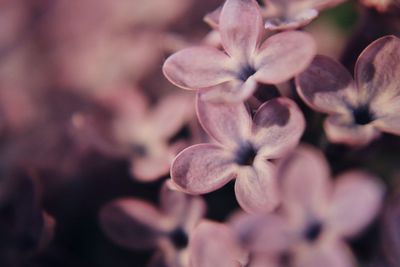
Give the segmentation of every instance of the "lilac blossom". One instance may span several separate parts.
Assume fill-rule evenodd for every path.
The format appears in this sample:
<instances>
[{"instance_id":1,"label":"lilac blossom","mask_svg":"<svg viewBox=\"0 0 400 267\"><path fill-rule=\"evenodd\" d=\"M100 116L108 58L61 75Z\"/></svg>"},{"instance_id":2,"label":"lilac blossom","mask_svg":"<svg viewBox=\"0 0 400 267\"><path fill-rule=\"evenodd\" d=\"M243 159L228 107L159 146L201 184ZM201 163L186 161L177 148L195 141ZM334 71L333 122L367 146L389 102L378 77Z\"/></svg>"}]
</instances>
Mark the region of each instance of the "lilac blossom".
<instances>
[{"instance_id":1,"label":"lilac blossom","mask_svg":"<svg viewBox=\"0 0 400 267\"><path fill-rule=\"evenodd\" d=\"M275 267L317 267L321 266L338 267L348 267L353 266L353 257L350 250L344 241L348 238L356 236L373 219L379 210L383 194L383 188L376 178L369 174L357 170L349 171L340 175L332 182L329 178L328 164L321 153L317 150L309 147L302 147L280 162L278 170L278 176L281 181L283 203L281 212L274 214L260 215L252 217L239 217L234 224L240 240L253 254L252 261L249 266L264 266L268 263Z\"/></svg>"},{"instance_id":2,"label":"lilac blossom","mask_svg":"<svg viewBox=\"0 0 400 267\"><path fill-rule=\"evenodd\" d=\"M247 263L247 253L240 245L232 229L228 225L204 220L198 225L192 233L189 244L190 266L193 267L240 267Z\"/></svg>"},{"instance_id":3,"label":"lilac blossom","mask_svg":"<svg viewBox=\"0 0 400 267\"><path fill-rule=\"evenodd\" d=\"M284 82L305 69L311 61L316 52L316 46L311 36L306 33L293 31L276 34L262 43L263 27L263 21L258 4L253 0L227 0L222 9L219 27L224 52L210 46L200 46L187 48L172 55L165 62L163 68L164 75L174 84L185 89L197 89L208 88L206 97L211 100L221 102L239 102L251 97L257 86L257 82L271 84Z\"/></svg>"},{"instance_id":4,"label":"lilac blossom","mask_svg":"<svg viewBox=\"0 0 400 267\"><path fill-rule=\"evenodd\" d=\"M279 196L276 190L275 171L274 164L269 160L278 158L296 146L305 128L305 124L303 115L295 103L287 98L276 98L265 103L259 108L252 119L244 104L220 104L204 101L204 93L199 93L197 99L197 112L199 120L205 130L217 143L208 143L198 144L185 149L174 160L171 167L171 176L173 181L180 189L192 194L204 194L218 189L233 179L236 179L235 188L236 197L242 208L249 212L267 212L273 210L279 202Z\"/></svg>"},{"instance_id":5,"label":"lilac blossom","mask_svg":"<svg viewBox=\"0 0 400 267\"><path fill-rule=\"evenodd\" d=\"M375 138L379 136L380 132L385 132L400 135L400 88L398 84L400 69L400 39L394 36L387 36L379 39L368 46L359 56L355 69L355 81L344 67L329 58L322 56L317 56L308 69L296 78L298 92L304 101L313 109L328 114L324 124L325 131L329 140L336 143L343 143L351 145L366 145Z\"/></svg>"},{"instance_id":6,"label":"lilac blossom","mask_svg":"<svg viewBox=\"0 0 400 267\"><path fill-rule=\"evenodd\" d=\"M113 125L113 134L123 153L131 158L132 165L131 170L133 177L141 181L153 181L168 173L169 168L172 160L180 150L184 148L185 143L179 140L169 145L169 139L175 135L194 114L194 110L191 106L191 98L181 94L171 94L163 98L153 107L149 107L148 100L140 93L139 89L134 89L130 87L121 87L110 93L104 94L100 100L113 109L115 113L115 117Z\"/></svg>"},{"instance_id":7,"label":"lilac blossom","mask_svg":"<svg viewBox=\"0 0 400 267\"><path fill-rule=\"evenodd\" d=\"M320 11L336 5L345 1L346 0L262 0L260 3L261 13L265 23L265 29L273 31L284 30L289 30L299 28L308 24L313 20L318 17ZM217 29L219 26L220 16L222 8L220 7L204 16L204 21L210 25L213 29Z\"/></svg>"},{"instance_id":8,"label":"lilac blossom","mask_svg":"<svg viewBox=\"0 0 400 267\"><path fill-rule=\"evenodd\" d=\"M182 267L188 266L189 259L188 250L189 235L203 216L205 212L205 204L201 198L190 196L174 190L166 182L161 189L160 198L160 210L151 204L142 200L131 198L126 198L114 200L103 207L100 213L100 222L103 230L108 237L114 242L120 246L134 250L138 250L158 248L162 256L157 253L151 263L155 267L159 261L164 262L167 266Z\"/></svg>"}]
</instances>

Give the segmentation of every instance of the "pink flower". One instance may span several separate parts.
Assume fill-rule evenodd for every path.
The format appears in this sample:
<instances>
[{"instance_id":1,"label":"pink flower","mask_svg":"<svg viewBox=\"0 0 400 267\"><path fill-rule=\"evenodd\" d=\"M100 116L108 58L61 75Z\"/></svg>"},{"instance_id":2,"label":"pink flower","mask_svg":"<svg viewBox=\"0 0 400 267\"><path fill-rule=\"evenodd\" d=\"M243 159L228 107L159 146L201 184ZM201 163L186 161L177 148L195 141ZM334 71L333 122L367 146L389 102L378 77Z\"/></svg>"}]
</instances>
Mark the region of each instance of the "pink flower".
<instances>
[{"instance_id":1,"label":"pink flower","mask_svg":"<svg viewBox=\"0 0 400 267\"><path fill-rule=\"evenodd\" d=\"M148 203L139 199L129 198L115 200L103 207L100 213L100 221L102 228L105 233L112 241L121 246L134 250L138 250L158 248L162 256L156 255L151 264L158 266L157 261L163 261L167 266L182 267L186 267L189 261L187 248L189 240L189 235L205 213L205 204L202 199L184 194L173 190L165 183L161 189L160 198L160 204L161 208L159 209Z\"/></svg>"},{"instance_id":2,"label":"pink flower","mask_svg":"<svg viewBox=\"0 0 400 267\"><path fill-rule=\"evenodd\" d=\"M206 98L221 102L240 102L251 96L255 90L258 82L272 84L284 82L305 69L311 61L316 52L316 46L312 38L307 33L299 32L290 32L280 33L268 38L265 42L261 43L263 32L263 20L257 3L253 0L228 0L223 7L221 14L219 27L221 42L225 52L210 46L201 46L188 48L175 53L166 60L163 67L164 75L174 84L185 89L199 89L208 88Z\"/></svg>"},{"instance_id":3,"label":"pink flower","mask_svg":"<svg viewBox=\"0 0 400 267\"><path fill-rule=\"evenodd\" d=\"M297 77L296 81L298 93L306 103L315 110L329 114L324 124L325 131L330 141L352 145L365 145L378 136L381 131L400 135L400 88L398 84L400 69L400 39L394 36L386 36L375 41L364 50L358 58L355 70L355 81L344 67L338 63L324 56L317 56L309 68Z\"/></svg>"},{"instance_id":4,"label":"pink flower","mask_svg":"<svg viewBox=\"0 0 400 267\"><path fill-rule=\"evenodd\" d=\"M235 223L238 234L243 243L254 255L251 266L264 266L269 262L270 266L313 267L328 266L337 267L352 267L352 254L343 239L355 236L373 219L379 210L383 194L383 188L375 177L360 171L349 171L336 178L333 184L329 178L328 164L320 152L311 148L303 147L288 157L281 161L277 176L282 180L283 205L281 213L254 217L243 217Z\"/></svg>"},{"instance_id":5,"label":"pink flower","mask_svg":"<svg viewBox=\"0 0 400 267\"><path fill-rule=\"evenodd\" d=\"M247 262L247 255L246 251L242 249L231 228L227 225L209 221L202 221L195 229L192 233L189 244L190 266L193 267L240 267Z\"/></svg>"},{"instance_id":6,"label":"pink flower","mask_svg":"<svg viewBox=\"0 0 400 267\"><path fill-rule=\"evenodd\" d=\"M180 189L192 194L202 194L217 190L231 180L236 178L235 191L237 199L242 208L249 212L267 212L273 210L279 202L279 198L276 188L274 170L274 164L268 160L279 158L285 153L296 146L305 128L304 117L295 103L287 98L277 98L264 103L255 114L253 120L243 104L219 104L203 100L204 94L199 92L197 100L197 112L199 120L206 132L215 140L217 144L198 144L185 149L174 160L171 167L171 176L173 181Z\"/></svg>"},{"instance_id":7,"label":"pink flower","mask_svg":"<svg viewBox=\"0 0 400 267\"><path fill-rule=\"evenodd\" d=\"M262 0L260 3L261 13L265 21L265 28L272 31L296 29L308 24L318 16L321 10L331 7L343 2L345 0L268 0ZM208 23L213 29L217 29L219 25L220 16L222 8L220 7L204 16L204 21Z\"/></svg>"}]
</instances>

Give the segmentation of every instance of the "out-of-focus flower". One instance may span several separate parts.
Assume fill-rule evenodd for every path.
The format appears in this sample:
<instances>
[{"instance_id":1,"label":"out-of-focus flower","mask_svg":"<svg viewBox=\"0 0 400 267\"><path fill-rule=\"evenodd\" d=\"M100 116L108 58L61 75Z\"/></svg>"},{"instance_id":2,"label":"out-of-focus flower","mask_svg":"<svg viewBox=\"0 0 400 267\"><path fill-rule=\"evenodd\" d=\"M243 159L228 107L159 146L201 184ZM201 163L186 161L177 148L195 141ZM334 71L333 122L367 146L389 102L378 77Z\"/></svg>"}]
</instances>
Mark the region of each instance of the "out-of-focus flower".
<instances>
[{"instance_id":1,"label":"out-of-focus flower","mask_svg":"<svg viewBox=\"0 0 400 267\"><path fill-rule=\"evenodd\" d=\"M382 12L386 12L389 8L391 6L398 5L396 6L400 7L400 1L396 0L361 0L361 3L368 7L375 8L377 11Z\"/></svg>"},{"instance_id":2,"label":"out-of-focus flower","mask_svg":"<svg viewBox=\"0 0 400 267\"><path fill-rule=\"evenodd\" d=\"M195 229L192 233L189 244L189 252L191 267L238 267L245 266L247 259L247 255L246 250L242 249L233 231L228 225L207 221L202 221Z\"/></svg>"},{"instance_id":3,"label":"out-of-focus flower","mask_svg":"<svg viewBox=\"0 0 400 267\"><path fill-rule=\"evenodd\" d=\"M180 189L192 194L202 194L216 190L236 177L235 189L236 197L242 208L249 212L267 212L273 210L279 202L279 196L276 190L275 167L269 160L279 158L296 146L305 128L305 124L303 115L295 103L287 98L276 98L265 103L259 108L254 117L253 121L244 104L220 104L209 102L203 100L204 95L200 92L197 99L197 112L199 120L206 132L215 140L218 144L207 143L195 145L185 149L174 160L171 167L171 178L178 185Z\"/></svg>"},{"instance_id":4,"label":"out-of-focus flower","mask_svg":"<svg viewBox=\"0 0 400 267\"><path fill-rule=\"evenodd\" d=\"M309 68L296 78L298 92L302 98L312 109L329 114L324 126L329 141L353 145L366 145L379 135L381 131L400 135L400 88L398 84L400 69L400 39L394 36L386 36L375 41L364 50L358 58L355 70L355 83L347 70L338 63L324 56L317 56Z\"/></svg>"},{"instance_id":5,"label":"out-of-focus flower","mask_svg":"<svg viewBox=\"0 0 400 267\"><path fill-rule=\"evenodd\" d=\"M52 238L55 223L53 219L43 211L40 205L40 201L39 190L33 179L25 174L7 174L0 179L0 233L1 237L0 244L0 262L1 266L20 266L31 256L43 249L48 245ZM2 168L2 175L6 174Z\"/></svg>"},{"instance_id":6,"label":"out-of-focus flower","mask_svg":"<svg viewBox=\"0 0 400 267\"><path fill-rule=\"evenodd\" d=\"M269 38L265 42L261 43L263 32L262 17L257 3L253 0L229 0L224 4L221 14L219 29L221 36L221 42L225 52L210 46L201 46L188 48L175 53L166 60L163 67L164 75L174 84L185 89L208 88L206 97L215 101L224 102L240 102L250 97L255 90L258 82L272 84L284 82L305 69L311 61L316 52L316 46L313 40L307 33L294 31L277 34Z\"/></svg>"},{"instance_id":7,"label":"out-of-focus flower","mask_svg":"<svg viewBox=\"0 0 400 267\"><path fill-rule=\"evenodd\" d=\"M352 254L343 239L357 235L373 219L379 210L383 194L383 188L376 178L362 171L349 171L337 177L334 183L330 182L328 165L320 151L303 146L281 161L278 170L278 176L282 182L283 204L281 212L277 214L252 217L243 217L237 222L235 227L242 242L254 255L254 263L249 266L264 266L258 264L270 262L271 266L310 267L324 266L347 267L352 266Z\"/></svg>"},{"instance_id":8,"label":"out-of-focus flower","mask_svg":"<svg viewBox=\"0 0 400 267\"><path fill-rule=\"evenodd\" d=\"M172 190L166 182L161 189L160 200L160 210L145 201L129 198L115 200L103 207L100 214L100 222L103 230L110 239L117 244L124 247L135 250L152 249L158 247L162 254L161 260L165 262L166 266L183 267L188 266L189 259L188 252L189 235L203 216L205 212L205 204L201 198L190 196L180 192Z\"/></svg>"},{"instance_id":9,"label":"out-of-focus flower","mask_svg":"<svg viewBox=\"0 0 400 267\"><path fill-rule=\"evenodd\" d=\"M334 6L345 1L346 0L263 0L259 1L261 10L262 17L264 18L265 24L265 28L272 31L283 30L287 30L299 28L308 24L318 16L321 10ZM215 10L207 14L203 19L214 29L218 29L220 21L221 7L220 7Z\"/></svg>"},{"instance_id":10,"label":"out-of-focus flower","mask_svg":"<svg viewBox=\"0 0 400 267\"><path fill-rule=\"evenodd\" d=\"M181 94L174 94L168 95L160 99L158 103L153 107L149 107L148 100L140 93L139 89L134 89L130 87L125 88L121 87L102 96L101 101L110 107L115 113L115 117L113 125L113 134L123 153L131 157L132 165L131 171L134 178L143 181L153 181L168 173L169 168L172 161L176 154L186 146L185 142L176 139L171 145L168 141L194 116L194 109L192 106L192 98Z\"/></svg>"}]
</instances>

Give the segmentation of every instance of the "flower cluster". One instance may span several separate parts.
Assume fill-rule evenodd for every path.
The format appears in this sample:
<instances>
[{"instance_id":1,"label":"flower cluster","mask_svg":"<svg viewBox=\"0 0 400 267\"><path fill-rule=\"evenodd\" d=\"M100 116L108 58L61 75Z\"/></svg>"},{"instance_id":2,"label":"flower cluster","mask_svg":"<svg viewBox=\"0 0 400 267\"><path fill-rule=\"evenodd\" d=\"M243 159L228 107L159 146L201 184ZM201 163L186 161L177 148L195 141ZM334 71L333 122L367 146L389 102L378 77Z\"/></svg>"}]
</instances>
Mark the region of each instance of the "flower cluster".
<instances>
[{"instance_id":1,"label":"flower cluster","mask_svg":"<svg viewBox=\"0 0 400 267\"><path fill-rule=\"evenodd\" d=\"M2 0L0 7L0 266L36 266L263 267L399 267L400 241L399 209L400 91L400 0L168 0L89 0L67 1Z\"/></svg>"}]
</instances>

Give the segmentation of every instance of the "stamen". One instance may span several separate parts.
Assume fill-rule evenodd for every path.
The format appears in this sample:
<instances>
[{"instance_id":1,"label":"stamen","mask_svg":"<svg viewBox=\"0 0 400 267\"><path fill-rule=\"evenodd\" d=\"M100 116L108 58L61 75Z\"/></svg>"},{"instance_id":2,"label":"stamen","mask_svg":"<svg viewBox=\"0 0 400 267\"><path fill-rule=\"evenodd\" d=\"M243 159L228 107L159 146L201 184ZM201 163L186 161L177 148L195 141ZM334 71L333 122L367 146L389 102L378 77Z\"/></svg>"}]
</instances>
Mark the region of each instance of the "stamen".
<instances>
[{"instance_id":1,"label":"stamen","mask_svg":"<svg viewBox=\"0 0 400 267\"><path fill-rule=\"evenodd\" d=\"M180 227L179 227L177 228L169 234L170 239L174 246L178 249L182 249L188 246L188 237L185 231Z\"/></svg>"},{"instance_id":2,"label":"stamen","mask_svg":"<svg viewBox=\"0 0 400 267\"><path fill-rule=\"evenodd\" d=\"M245 65L240 71L238 75L238 78L243 81L245 81L257 71L253 68L253 67L249 65Z\"/></svg>"},{"instance_id":3,"label":"stamen","mask_svg":"<svg viewBox=\"0 0 400 267\"><path fill-rule=\"evenodd\" d=\"M256 157L257 153L256 149L250 144L245 144L247 145L243 146L239 149L238 150L236 156L236 162L238 165L245 166L249 166L253 165L254 158Z\"/></svg>"},{"instance_id":4,"label":"stamen","mask_svg":"<svg viewBox=\"0 0 400 267\"><path fill-rule=\"evenodd\" d=\"M314 222L310 224L309 224L305 231L304 232L304 236L307 241L312 242L313 242L318 239L318 238L322 232L323 228L323 227L322 223L318 222Z\"/></svg>"},{"instance_id":5,"label":"stamen","mask_svg":"<svg viewBox=\"0 0 400 267\"><path fill-rule=\"evenodd\" d=\"M355 123L359 125L365 125L373 121L374 120L374 116L373 115L370 111L368 106L362 106L353 110L353 118Z\"/></svg>"},{"instance_id":6,"label":"stamen","mask_svg":"<svg viewBox=\"0 0 400 267\"><path fill-rule=\"evenodd\" d=\"M146 146L142 144L133 144L131 147L131 149L134 155L138 156L139 157L146 157L148 155L148 151Z\"/></svg>"}]
</instances>

